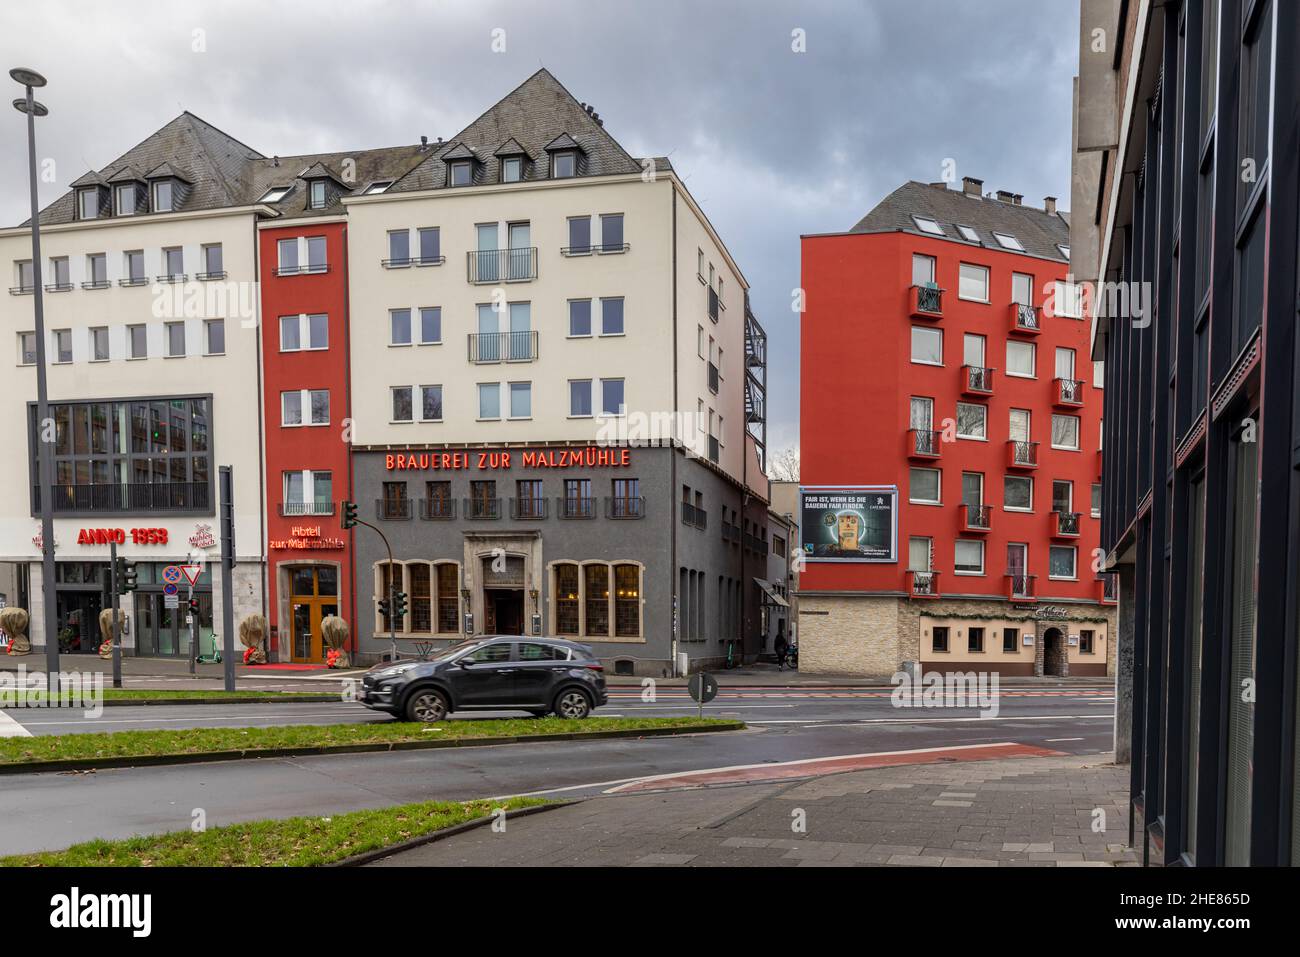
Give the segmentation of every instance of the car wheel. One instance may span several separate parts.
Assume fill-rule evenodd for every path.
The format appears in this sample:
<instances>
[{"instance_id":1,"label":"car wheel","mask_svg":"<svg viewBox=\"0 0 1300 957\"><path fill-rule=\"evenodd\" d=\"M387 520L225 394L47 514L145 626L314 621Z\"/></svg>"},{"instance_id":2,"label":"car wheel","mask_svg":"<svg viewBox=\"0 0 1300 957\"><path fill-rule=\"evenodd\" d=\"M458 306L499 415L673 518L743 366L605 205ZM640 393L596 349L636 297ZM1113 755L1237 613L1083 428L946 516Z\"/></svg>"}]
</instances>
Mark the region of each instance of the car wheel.
<instances>
[{"instance_id":1,"label":"car wheel","mask_svg":"<svg viewBox=\"0 0 1300 957\"><path fill-rule=\"evenodd\" d=\"M557 697L554 709L557 716L567 719L584 719L590 714L592 707L591 698L582 690L575 688L571 688L561 692Z\"/></svg>"},{"instance_id":2,"label":"car wheel","mask_svg":"<svg viewBox=\"0 0 1300 957\"><path fill-rule=\"evenodd\" d=\"M406 720L416 722L429 723L443 720L447 715L449 710L447 698L443 693L434 689L419 689L413 693L407 702L405 709Z\"/></svg>"}]
</instances>

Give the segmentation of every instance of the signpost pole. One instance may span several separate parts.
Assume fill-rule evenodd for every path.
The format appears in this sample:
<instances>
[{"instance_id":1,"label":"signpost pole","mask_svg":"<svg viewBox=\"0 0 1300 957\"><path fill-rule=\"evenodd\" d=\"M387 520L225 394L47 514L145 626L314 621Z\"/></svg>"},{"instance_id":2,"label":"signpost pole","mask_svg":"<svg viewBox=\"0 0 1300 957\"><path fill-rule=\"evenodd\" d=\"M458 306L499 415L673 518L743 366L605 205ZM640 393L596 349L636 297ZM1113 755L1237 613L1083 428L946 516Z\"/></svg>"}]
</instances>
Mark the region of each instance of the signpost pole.
<instances>
[{"instance_id":1,"label":"signpost pole","mask_svg":"<svg viewBox=\"0 0 1300 957\"><path fill-rule=\"evenodd\" d=\"M220 466L219 472L221 523L222 593L223 607L222 620L223 640L224 686L226 691L235 691L234 646L233 574L235 560L233 505L233 482L231 466Z\"/></svg>"},{"instance_id":2,"label":"signpost pole","mask_svg":"<svg viewBox=\"0 0 1300 957\"><path fill-rule=\"evenodd\" d=\"M112 680L114 688L122 688L120 632L119 613L119 589L116 542L112 541L110 545L110 568L111 602Z\"/></svg>"},{"instance_id":3,"label":"signpost pole","mask_svg":"<svg viewBox=\"0 0 1300 957\"><path fill-rule=\"evenodd\" d=\"M193 612L192 601L194 593L192 583L188 587L186 605L189 622L191 656L190 667L191 673L195 673L198 658L202 654L199 645L199 632L197 616Z\"/></svg>"}]
</instances>

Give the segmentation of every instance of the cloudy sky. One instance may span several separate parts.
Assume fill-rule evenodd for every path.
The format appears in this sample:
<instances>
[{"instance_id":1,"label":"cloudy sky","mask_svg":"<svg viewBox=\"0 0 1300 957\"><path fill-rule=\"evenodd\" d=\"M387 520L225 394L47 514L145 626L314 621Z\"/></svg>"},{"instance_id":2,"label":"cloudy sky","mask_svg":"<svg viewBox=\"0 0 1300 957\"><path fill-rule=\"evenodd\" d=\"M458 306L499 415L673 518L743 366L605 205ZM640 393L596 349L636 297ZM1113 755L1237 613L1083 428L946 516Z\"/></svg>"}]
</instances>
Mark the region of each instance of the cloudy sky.
<instances>
[{"instance_id":1,"label":"cloudy sky","mask_svg":"<svg viewBox=\"0 0 1300 957\"><path fill-rule=\"evenodd\" d=\"M948 159L957 171L1040 202L1043 195L1069 196L1070 84L1077 65L1077 3L1070 0L690 0L548 0L542 3L513 0L223 0L219 3L178 0L43 0L0 5L0 64L33 66L51 81L40 96L52 113L38 125L38 158L54 160L55 182L41 184L41 204L52 201L87 169L102 167L186 108L267 155L386 146L451 136L540 66L547 66L579 99L593 104L614 136L634 155L668 155L723 237L751 284L754 309L770 336L769 447L775 451L798 441L798 321L789 304L799 280L799 234L847 229L893 188L908 179L939 180ZM17 224L28 214L22 116L8 110L0 126L0 224ZM804 53L791 50L796 29L807 39Z\"/></svg>"}]
</instances>

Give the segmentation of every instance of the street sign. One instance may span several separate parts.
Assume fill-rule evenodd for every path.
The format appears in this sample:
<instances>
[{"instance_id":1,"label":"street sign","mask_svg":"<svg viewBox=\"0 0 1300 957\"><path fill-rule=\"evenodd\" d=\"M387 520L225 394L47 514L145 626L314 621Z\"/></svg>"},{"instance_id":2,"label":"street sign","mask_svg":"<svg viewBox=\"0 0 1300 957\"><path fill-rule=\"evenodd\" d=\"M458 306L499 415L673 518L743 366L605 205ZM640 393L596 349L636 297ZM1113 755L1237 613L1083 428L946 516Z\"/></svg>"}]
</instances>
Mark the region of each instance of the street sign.
<instances>
[{"instance_id":1,"label":"street sign","mask_svg":"<svg viewBox=\"0 0 1300 957\"><path fill-rule=\"evenodd\" d=\"M177 595L178 591L178 586L172 582L164 585L163 591L166 596L173 597Z\"/></svg>"},{"instance_id":2,"label":"street sign","mask_svg":"<svg viewBox=\"0 0 1300 957\"><path fill-rule=\"evenodd\" d=\"M182 577L182 572L180 567L175 565L169 565L164 570L162 575L164 583L169 584L176 584L180 582Z\"/></svg>"},{"instance_id":3,"label":"street sign","mask_svg":"<svg viewBox=\"0 0 1300 957\"><path fill-rule=\"evenodd\" d=\"M164 598L165 608L170 609L178 609L180 605L179 595L173 593L171 594L165 594Z\"/></svg>"},{"instance_id":4,"label":"street sign","mask_svg":"<svg viewBox=\"0 0 1300 957\"><path fill-rule=\"evenodd\" d=\"M688 681L688 690L692 699L701 704L706 703L714 699L718 692L718 684L713 676L703 671L690 677Z\"/></svg>"},{"instance_id":5,"label":"street sign","mask_svg":"<svg viewBox=\"0 0 1300 957\"><path fill-rule=\"evenodd\" d=\"M193 587L202 573L202 566L195 564L187 564L180 567L190 586Z\"/></svg>"}]
</instances>

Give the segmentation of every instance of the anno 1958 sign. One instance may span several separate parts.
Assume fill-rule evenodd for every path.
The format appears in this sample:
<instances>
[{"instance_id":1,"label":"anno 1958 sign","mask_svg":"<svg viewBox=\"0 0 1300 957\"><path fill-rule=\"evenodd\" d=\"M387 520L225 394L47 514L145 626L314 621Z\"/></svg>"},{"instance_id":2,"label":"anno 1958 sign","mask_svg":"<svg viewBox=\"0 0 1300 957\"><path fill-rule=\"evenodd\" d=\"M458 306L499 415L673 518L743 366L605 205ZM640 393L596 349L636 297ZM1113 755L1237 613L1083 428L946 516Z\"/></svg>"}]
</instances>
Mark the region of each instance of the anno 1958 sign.
<instances>
[{"instance_id":1,"label":"anno 1958 sign","mask_svg":"<svg viewBox=\"0 0 1300 957\"><path fill-rule=\"evenodd\" d=\"M492 471L509 469L513 466L524 469L611 468L630 467L630 449L626 447L603 448L595 446L587 447L526 450L466 450L451 452L424 452L388 453L385 457L386 470L436 470L440 471L469 470Z\"/></svg>"}]
</instances>

